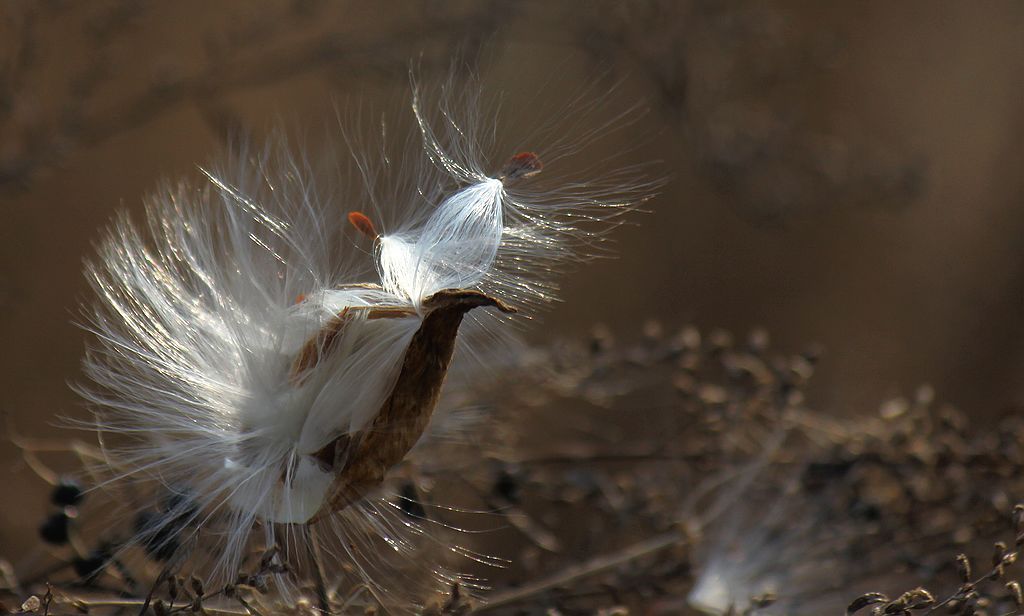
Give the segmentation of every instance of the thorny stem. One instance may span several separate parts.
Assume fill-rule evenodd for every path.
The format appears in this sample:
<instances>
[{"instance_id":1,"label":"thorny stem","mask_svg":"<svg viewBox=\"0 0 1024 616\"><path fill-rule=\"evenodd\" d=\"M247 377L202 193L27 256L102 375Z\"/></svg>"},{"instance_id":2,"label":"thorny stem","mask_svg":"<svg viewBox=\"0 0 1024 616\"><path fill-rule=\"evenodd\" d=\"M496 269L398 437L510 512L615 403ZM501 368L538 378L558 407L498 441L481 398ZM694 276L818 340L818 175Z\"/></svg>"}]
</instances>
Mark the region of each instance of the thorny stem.
<instances>
[{"instance_id":1,"label":"thorny stem","mask_svg":"<svg viewBox=\"0 0 1024 616\"><path fill-rule=\"evenodd\" d=\"M660 552L675 546L687 540L685 532L676 530L668 532L644 541L629 546L618 552L597 557L581 564L569 566L545 578L524 586L497 594L488 599L487 604L477 609L476 613L483 613L507 605L519 603L524 600L552 589L613 569L622 565Z\"/></svg>"},{"instance_id":2,"label":"thorny stem","mask_svg":"<svg viewBox=\"0 0 1024 616\"><path fill-rule=\"evenodd\" d=\"M326 615L331 614L331 611L323 573L321 556L319 544L316 539L309 525L304 525L303 530L308 553L314 574L315 588L317 596L318 606L321 612Z\"/></svg>"}]
</instances>

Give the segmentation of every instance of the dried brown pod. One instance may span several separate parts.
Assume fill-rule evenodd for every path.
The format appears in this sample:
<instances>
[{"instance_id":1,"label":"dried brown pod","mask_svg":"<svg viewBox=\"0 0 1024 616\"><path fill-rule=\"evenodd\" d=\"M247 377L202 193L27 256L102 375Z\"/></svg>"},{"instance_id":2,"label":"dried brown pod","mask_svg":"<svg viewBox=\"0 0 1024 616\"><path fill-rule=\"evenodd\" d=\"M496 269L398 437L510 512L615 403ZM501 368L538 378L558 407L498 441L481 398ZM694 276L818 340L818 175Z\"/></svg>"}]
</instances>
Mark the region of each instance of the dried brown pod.
<instances>
[{"instance_id":1,"label":"dried brown pod","mask_svg":"<svg viewBox=\"0 0 1024 616\"><path fill-rule=\"evenodd\" d=\"M423 304L427 312L418 330L409 343L397 382L370 426L358 435L342 435L314 454L335 476L326 499L313 521L331 512L343 509L362 498L368 491L380 485L386 472L403 458L422 435L435 408L453 356L458 329L466 313L477 307L494 307L506 313L515 311L500 300L472 290L443 290L427 298Z\"/></svg>"}]
</instances>

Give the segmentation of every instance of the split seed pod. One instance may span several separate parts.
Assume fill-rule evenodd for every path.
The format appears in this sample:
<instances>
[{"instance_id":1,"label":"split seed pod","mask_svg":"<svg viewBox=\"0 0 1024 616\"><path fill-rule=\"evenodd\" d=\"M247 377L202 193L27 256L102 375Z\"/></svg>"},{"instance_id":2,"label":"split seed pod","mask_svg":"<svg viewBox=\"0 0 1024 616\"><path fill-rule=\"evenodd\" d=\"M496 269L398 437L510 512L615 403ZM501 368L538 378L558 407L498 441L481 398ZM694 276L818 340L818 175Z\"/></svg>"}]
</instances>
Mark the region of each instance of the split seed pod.
<instances>
[{"instance_id":1,"label":"split seed pod","mask_svg":"<svg viewBox=\"0 0 1024 616\"><path fill-rule=\"evenodd\" d=\"M148 201L145 233L123 215L115 222L86 271L99 300L87 311L87 327L96 335L84 363L93 384L82 391L97 411L96 429L128 444L110 443L107 459L116 478L147 480L175 496L135 538L144 544L194 542L203 529L218 528L214 562L222 578L234 577L257 527L265 544L289 543L292 525L308 525L312 532L339 536L340 551L373 585L374 545L356 539L351 526L370 510L362 530L383 535L408 524L389 523L387 508L375 503L388 470L401 461L426 432L456 352L458 332L468 314L527 311L556 297L552 273L587 254L609 229L608 222L650 192L652 184L625 183L626 174L531 189L545 154L518 153L488 173L479 130L457 120L452 108L458 101L444 90L433 119L414 95L414 116L423 140L424 162L406 192L391 191L389 206L376 199L343 210L323 181L338 171L318 169L277 136L263 151L241 150L219 171L203 171L204 181L166 188ZM391 549L407 550L404 540L386 537ZM503 322L471 318L474 329ZM360 158L361 179L368 178L366 158ZM344 235L353 228L366 238Z\"/></svg>"}]
</instances>

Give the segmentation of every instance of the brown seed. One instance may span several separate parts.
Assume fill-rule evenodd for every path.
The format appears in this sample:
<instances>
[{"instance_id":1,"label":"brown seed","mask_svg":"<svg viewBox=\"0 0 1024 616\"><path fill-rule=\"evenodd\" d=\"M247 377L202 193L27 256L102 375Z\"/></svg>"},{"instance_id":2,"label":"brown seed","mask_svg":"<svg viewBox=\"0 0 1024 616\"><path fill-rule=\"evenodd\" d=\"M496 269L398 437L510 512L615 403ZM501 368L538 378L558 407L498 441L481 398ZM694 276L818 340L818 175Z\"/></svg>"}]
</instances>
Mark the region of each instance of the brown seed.
<instances>
[{"instance_id":1,"label":"brown seed","mask_svg":"<svg viewBox=\"0 0 1024 616\"><path fill-rule=\"evenodd\" d=\"M535 153L529 152L523 152L513 156L502 170L500 179L504 182L527 178L536 175L542 171L543 165L539 158Z\"/></svg>"},{"instance_id":2,"label":"brown seed","mask_svg":"<svg viewBox=\"0 0 1024 616\"><path fill-rule=\"evenodd\" d=\"M357 211L353 211L348 214L348 220L353 227L374 241L380 236L370 218L361 212Z\"/></svg>"}]
</instances>

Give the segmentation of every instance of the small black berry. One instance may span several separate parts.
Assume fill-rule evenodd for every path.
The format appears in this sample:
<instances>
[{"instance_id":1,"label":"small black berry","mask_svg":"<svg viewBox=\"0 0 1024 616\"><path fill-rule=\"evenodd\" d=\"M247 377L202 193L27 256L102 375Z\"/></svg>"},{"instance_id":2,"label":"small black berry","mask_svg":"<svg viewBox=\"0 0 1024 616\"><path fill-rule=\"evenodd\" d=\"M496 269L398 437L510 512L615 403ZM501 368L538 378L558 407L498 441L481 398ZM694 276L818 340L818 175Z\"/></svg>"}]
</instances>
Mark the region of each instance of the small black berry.
<instances>
[{"instance_id":1,"label":"small black berry","mask_svg":"<svg viewBox=\"0 0 1024 616\"><path fill-rule=\"evenodd\" d=\"M71 479L61 479L60 483L55 487L51 493L51 502L58 507L76 506L80 503L84 495L81 485Z\"/></svg>"},{"instance_id":2,"label":"small black berry","mask_svg":"<svg viewBox=\"0 0 1024 616\"><path fill-rule=\"evenodd\" d=\"M46 520L39 528L39 533L41 538L48 543L55 545L65 545L69 540L69 533L70 519L63 511L51 515Z\"/></svg>"}]
</instances>

